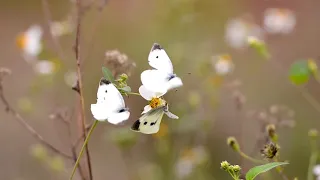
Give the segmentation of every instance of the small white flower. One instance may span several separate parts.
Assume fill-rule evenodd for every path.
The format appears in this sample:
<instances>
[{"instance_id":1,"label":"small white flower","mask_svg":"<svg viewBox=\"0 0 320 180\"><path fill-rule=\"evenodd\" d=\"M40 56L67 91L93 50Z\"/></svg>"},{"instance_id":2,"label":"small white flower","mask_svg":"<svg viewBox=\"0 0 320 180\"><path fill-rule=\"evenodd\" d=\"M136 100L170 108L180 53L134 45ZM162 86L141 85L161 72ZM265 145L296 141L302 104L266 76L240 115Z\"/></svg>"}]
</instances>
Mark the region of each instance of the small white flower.
<instances>
[{"instance_id":1,"label":"small white flower","mask_svg":"<svg viewBox=\"0 0 320 180\"><path fill-rule=\"evenodd\" d=\"M34 64L34 68L35 72L39 74L46 75L52 74L55 70L55 64L53 62L46 60L42 60L38 61L38 62Z\"/></svg>"},{"instance_id":2,"label":"small white flower","mask_svg":"<svg viewBox=\"0 0 320 180\"><path fill-rule=\"evenodd\" d=\"M166 102L160 97L163 96L166 92L167 91L163 92L153 92L145 88L145 86L141 85L139 89L139 92L142 97L148 101L149 101L149 104L145 106L143 112L140 114L143 114L147 112L153 108L159 107L161 105Z\"/></svg>"},{"instance_id":3,"label":"small white flower","mask_svg":"<svg viewBox=\"0 0 320 180\"><path fill-rule=\"evenodd\" d=\"M50 24L50 28L51 34L55 37L59 37L64 35L69 34L74 30L74 26L70 21L66 20L67 21L57 21L53 22Z\"/></svg>"},{"instance_id":4,"label":"small white flower","mask_svg":"<svg viewBox=\"0 0 320 180\"><path fill-rule=\"evenodd\" d=\"M35 57L39 55L41 53L42 49L41 39L42 39L43 32L42 28L38 25L32 25L32 26L28 28L25 32L21 33L17 38L17 44L20 49L22 49L23 52L25 56L30 57Z\"/></svg>"},{"instance_id":5,"label":"small white flower","mask_svg":"<svg viewBox=\"0 0 320 180\"><path fill-rule=\"evenodd\" d=\"M268 33L278 33L287 34L293 31L294 28L296 24L296 19L295 15L291 10L287 9L274 8L270 8L266 10L264 14L264 27Z\"/></svg>"},{"instance_id":6,"label":"small white flower","mask_svg":"<svg viewBox=\"0 0 320 180\"><path fill-rule=\"evenodd\" d=\"M216 73L217 74L223 76L228 74L232 72L234 68L234 65L232 61L230 56L228 55L220 55L222 56L217 56L213 57L212 62L213 67Z\"/></svg>"},{"instance_id":7,"label":"small white flower","mask_svg":"<svg viewBox=\"0 0 320 180\"><path fill-rule=\"evenodd\" d=\"M314 175L315 175L320 177L320 165L317 165L313 167L313 171Z\"/></svg>"},{"instance_id":8,"label":"small white flower","mask_svg":"<svg viewBox=\"0 0 320 180\"><path fill-rule=\"evenodd\" d=\"M226 33L225 37L227 42L231 47L236 48L242 48L248 46L247 39L250 36L254 36L260 39L263 39L263 30L256 24L243 18L236 18L229 21L226 26Z\"/></svg>"},{"instance_id":9,"label":"small white flower","mask_svg":"<svg viewBox=\"0 0 320 180\"><path fill-rule=\"evenodd\" d=\"M77 78L77 73L74 71L69 71L65 73L64 78L65 82L68 86L72 87L76 84L78 77Z\"/></svg>"},{"instance_id":10,"label":"small white flower","mask_svg":"<svg viewBox=\"0 0 320 180\"><path fill-rule=\"evenodd\" d=\"M192 150L194 154L194 161L196 164L200 164L207 160L207 153L204 147L202 146L196 146L198 147L194 147Z\"/></svg>"},{"instance_id":11,"label":"small white flower","mask_svg":"<svg viewBox=\"0 0 320 180\"><path fill-rule=\"evenodd\" d=\"M179 159L176 165L176 173L179 178L181 178L181 179L186 177L190 175L192 172L194 168L194 165L192 161L188 159Z\"/></svg>"}]
</instances>

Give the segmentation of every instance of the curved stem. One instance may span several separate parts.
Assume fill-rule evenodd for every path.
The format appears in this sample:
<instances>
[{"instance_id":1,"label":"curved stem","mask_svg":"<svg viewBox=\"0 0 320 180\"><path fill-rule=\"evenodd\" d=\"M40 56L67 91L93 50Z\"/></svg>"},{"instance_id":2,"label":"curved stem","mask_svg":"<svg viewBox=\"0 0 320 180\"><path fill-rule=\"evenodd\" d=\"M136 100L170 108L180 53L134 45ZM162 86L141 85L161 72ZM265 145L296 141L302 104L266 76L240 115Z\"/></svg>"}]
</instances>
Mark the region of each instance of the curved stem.
<instances>
[{"instance_id":1,"label":"curved stem","mask_svg":"<svg viewBox=\"0 0 320 180\"><path fill-rule=\"evenodd\" d=\"M238 152L241 157L243 157L243 158L248 160L254 163L262 164L265 163L264 161L253 158L249 156L240 150Z\"/></svg>"},{"instance_id":2,"label":"curved stem","mask_svg":"<svg viewBox=\"0 0 320 180\"><path fill-rule=\"evenodd\" d=\"M82 147L74 166L70 177L69 180L72 180L76 170L78 166L82 155L85 149L85 147L86 147L90 137L92 133L99 121L95 120L90 130L89 131L87 136Z\"/></svg>"},{"instance_id":3,"label":"curved stem","mask_svg":"<svg viewBox=\"0 0 320 180\"><path fill-rule=\"evenodd\" d=\"M138 93L131 92L127 94L131 95L134 95L141 96L139 93Z\"/></svg>"}]
</instances>

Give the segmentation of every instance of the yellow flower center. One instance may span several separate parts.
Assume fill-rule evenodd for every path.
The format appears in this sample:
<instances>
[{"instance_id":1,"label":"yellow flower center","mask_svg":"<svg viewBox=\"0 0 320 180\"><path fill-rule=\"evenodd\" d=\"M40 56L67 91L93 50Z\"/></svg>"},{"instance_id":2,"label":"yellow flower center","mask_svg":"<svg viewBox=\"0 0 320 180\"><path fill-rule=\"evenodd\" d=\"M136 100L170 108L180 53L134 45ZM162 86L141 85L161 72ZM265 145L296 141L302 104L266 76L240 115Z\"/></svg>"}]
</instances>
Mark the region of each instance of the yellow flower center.
<instances>
[{"instance_id":1,"label":"yellow flower center","mask_svg":"<svg viewBox=\"0 0 320 180\"><path fill-rule=\"evenodd\" d=\"M289 13L288 12L286 9L278 9L276 13L277 15L278 16L282 18L287 18Z\"/></svg>"},{"instance_id":2,"label":"yellow flower center","mask_svg":"<svg viewBox=\"0 0 320 180\"><path fill-rule=\"evenodd\" d=\"M161 104L161 99L159 98L152 98L149 103L149 104L151 107L152 108L156 108L160 106Z\"/></svg>"},{"instance_id":3,"label":"yellow flower center","mask_svg":"<svg viewBox=\"0 0 320 180\"><path fill-rule=\"evenodd\" d=\"M21 34L17 37L16 41L17 45L20 49L24 49L26 47L27 39L27 38L24 33L22 34Z\"/></svg>"},{"instance_id":4,"label":"yellow flower center","mask_svg":"<svg viewBox=\"0 0 320 180\"><path fill-rule=\"evenodd\" d=\"M221 60L230 61L231 61L231 56L227 54L222 55L220 56Z\"/></svg>"}]
</instances>

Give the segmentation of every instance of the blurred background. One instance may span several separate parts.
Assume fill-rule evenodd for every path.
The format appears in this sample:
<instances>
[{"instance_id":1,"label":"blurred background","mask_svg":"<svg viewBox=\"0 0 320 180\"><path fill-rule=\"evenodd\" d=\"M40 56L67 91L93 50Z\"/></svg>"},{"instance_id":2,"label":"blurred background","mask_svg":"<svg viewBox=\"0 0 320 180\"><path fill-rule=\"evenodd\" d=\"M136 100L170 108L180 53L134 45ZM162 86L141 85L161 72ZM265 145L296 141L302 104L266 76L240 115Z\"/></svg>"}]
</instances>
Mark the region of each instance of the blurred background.
<instances>
[{"instance_id":1,"label":"blurred background","mask_svg":"<svg viewBox=\"0 0 320 180\"><path fill-rule=\"evenodd\" d=\"M82 22L80 55L82 60L82 70L86 120L89 125L93 118L89 108L91 104L96 102L96 93L99 79L103 76L100 67L105 66L118 73L111 64L120 62L120 72L130 75L127 82L133 92L137 92L141 84L140 73L150 67L147 62L148 55L154 42L160 43L171 58L175 73L182 78L184 86L167 93L164 97L169 103L171 112L179 116L180 120L173 120L163 117L160 131L152 136L130 131L130 127L139 117L143 108L148 102L139 96L131 95L125 97L126 105L130 108L131 116L123 125L115 126L108 123L100 123L94 132L89 144L94 179L140 180L149 179L232 179L227 173L220 169L220 162L226 160L232 164L241 165L243 174L256 164L245 159L227 145L227 138L233 136L237 139L242 151L255 158L262 159L260 152L264 145L267 134L264 127L269 124L274 124L279 138L280 152L279 161L289 160L290 164L285 167L285 172L289 179L296 177L302 180L306 179L310 153L308 130L320 126L319 95L319 83L311 77L307 84L306 77L298 75L303 82L299 87L290 82L289 73L291 65L298 61L319 57L320 24L318 20L320 1L316 0L265 0L261 1L243 0L105 0L83 1L84 10ZM79 136L79 95L71 89L76 80L76 62L74 53L76 9L75 3L70 0L23 0L0 1L1 34L0 67L11 71L11 75L3 80L4 95L14 109L46 140L62 151L71 155L71 145ZM73 159L67 159L49 149L38 141L12 114L6 113L4 104L0 103L1 130L0 175L3 180L36 180L40 179L61 180L67 179L73 167ZM283 179L275 170L259 178L263 179ZM256 47L255 41L247 41L249 37L253 37L264 45ZM36 30L27 37L26 33L31 27ZM42 45L41 50L37 50L37 37ZM81 179L78 173L75 178Z\"/></svg>"}]
</instances>

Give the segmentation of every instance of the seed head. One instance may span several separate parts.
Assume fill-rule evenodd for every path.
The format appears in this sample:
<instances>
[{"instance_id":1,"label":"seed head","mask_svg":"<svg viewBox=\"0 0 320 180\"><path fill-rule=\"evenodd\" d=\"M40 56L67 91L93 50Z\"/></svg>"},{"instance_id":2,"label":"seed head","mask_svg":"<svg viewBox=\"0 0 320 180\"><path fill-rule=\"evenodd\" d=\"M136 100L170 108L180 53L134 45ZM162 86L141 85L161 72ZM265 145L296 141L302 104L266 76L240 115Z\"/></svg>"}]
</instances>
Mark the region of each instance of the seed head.
<instances>
[{"instance_id":1,"label":"seed head","mask_svg":"<svg viewBox=\"0 0 320 180\"><path fill-rule=\"evenodd\" d=\"M267 144L266 144L262 150L261 149L261 154L264 158L271 159L272 159L277 156L280 148L278 145L272 142L271 142Z\"/></svg>"},{"instance_id":2,"label":"seed head","mask_svg":"<svg viewBox=\"0 0 320 180\"><path fill-rule=\"evenodd\" d=\"M134 67L136 67L136 64L130 60L129 59L127 55L122 53L117 50L110 50L105 52L105 66L109 68L112 72L113 76L116 77L121 74L124 73L130 76L131 72Z\"/></svg>"}]
</instances>

